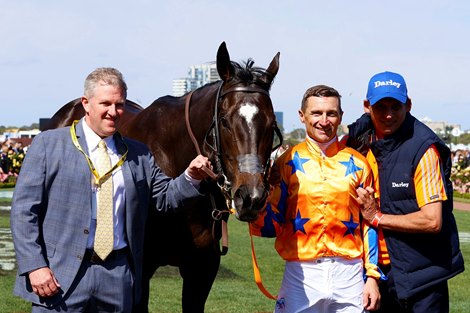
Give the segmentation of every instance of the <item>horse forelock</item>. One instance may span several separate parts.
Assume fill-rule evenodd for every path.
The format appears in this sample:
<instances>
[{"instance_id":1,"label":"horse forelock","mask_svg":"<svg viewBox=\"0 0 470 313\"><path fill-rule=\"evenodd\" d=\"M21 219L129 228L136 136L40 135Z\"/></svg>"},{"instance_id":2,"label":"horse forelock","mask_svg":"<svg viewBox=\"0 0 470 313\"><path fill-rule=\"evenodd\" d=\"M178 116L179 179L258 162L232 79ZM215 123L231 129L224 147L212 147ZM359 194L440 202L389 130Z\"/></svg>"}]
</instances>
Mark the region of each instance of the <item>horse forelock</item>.
<instances>
[{"instance_id":1,"label":"horse forelock","mask_svg":"<svg viewBox=\"0 0 470 313\"><path fill-rule=\"evenodd\" d=\"M248 85L255 84L268 91L269 90L274 79L274 75L265 69L260 67L255 67L253 59L250 58L242 64L232 61L230 62L234 68L234 84L239 83L243 83Z\"/></svg>"}]
</instances>

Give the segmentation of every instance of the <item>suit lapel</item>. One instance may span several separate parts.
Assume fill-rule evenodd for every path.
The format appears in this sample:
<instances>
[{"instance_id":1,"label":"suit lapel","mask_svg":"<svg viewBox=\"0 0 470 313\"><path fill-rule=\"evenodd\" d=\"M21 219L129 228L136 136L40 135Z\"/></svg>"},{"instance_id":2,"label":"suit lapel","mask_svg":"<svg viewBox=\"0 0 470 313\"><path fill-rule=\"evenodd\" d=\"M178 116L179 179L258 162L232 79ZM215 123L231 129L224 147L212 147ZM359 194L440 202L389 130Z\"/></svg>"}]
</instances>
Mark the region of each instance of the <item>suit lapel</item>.
<instances>
[{"instance_id":1,"label":"suit lapel","mask_svg":"<svg viewBox=\"0 0 470 313\"><path fill-rule=\"evenodd\" d=\"M88 155L89 155L88 147L84 133L83 126L84 121L82 118L76 126L75 130L78 141L83 151Z\"/></svg>"},{"instance_id":2,"label":"suit lapel","mask_svg":"<svg viewBox=\"0 0 470 313\"><path fill-rule=\"evenodd\" d=\"M131 162L129 160L132 158L133 152L128 150L128 154L126 159L122 165L122 171L123 175L126 198L125 202L126 204L126 221L128 221L126 224L126 228L130 226L132 218L135 213L133 208L135 208L138 201L138 196L137 191L135 185L135 169L131 166ZM124 154L127 149L124 141L125 139L119 134L115 134L113 138L116 146L116 148L120 157ZM128 228L127 234L131 236L132 235ZM128 238L130 243L130 238Z\"/></svg>"},{"instance_id":3,"label":"suit lapel","mask_svg":"<svg viewBox=\"0 0 470 313\"><path fill-rule=\"evenodd\" d=\"M70 145L74 151L72 154L74 160L67 160L70 162L76 162L76 164L81 164L80 167L84 169L79 173L75 173L77 179L77 183L82 185L82 194L87 196L82 197L84 202L84 206L89 208L87 214L91 214L89 216L91 219L92 203L92 174L87 161L85 157L75 146L72 142L72 140L70 137ZM79 123L76 125L75 130L78 141L83 151L88 155L89 155L88 147L86 141L83 129L83 119L81 119Z\"/></svg>"}]
</instances>

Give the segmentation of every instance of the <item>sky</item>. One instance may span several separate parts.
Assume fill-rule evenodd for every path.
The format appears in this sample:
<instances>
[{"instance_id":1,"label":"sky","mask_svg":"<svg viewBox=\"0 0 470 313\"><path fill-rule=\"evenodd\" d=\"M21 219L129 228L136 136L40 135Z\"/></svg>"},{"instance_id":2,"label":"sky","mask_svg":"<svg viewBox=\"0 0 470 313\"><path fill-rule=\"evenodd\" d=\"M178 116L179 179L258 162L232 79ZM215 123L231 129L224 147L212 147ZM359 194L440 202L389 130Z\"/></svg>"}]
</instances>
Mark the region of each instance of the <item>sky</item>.
<instances>
[{"instance_id":1,"label":"sky","mask_svg":"<svg viewBox=\"0 0 470 313\"><path fill-rule=\"evenodd\" d=\"M284 111L284 130L289 131L302 127L297 114L304 91L313 85L325 84L336 88L342 96L343 124L351 123L363 113L363 104L369 79L376 73L388 70L404 75L413 105L412 113L417 117L461 125L463 130L470 130L470 1L459 0L327 1L303 0L290 1L258 0L217 1L213 0L86 0L74 1L52 0L47 1L27 0L18 1L0 0L0 126L21 126L39 122L39 118L50 118L62 105L82 95L84 78L97 67L108 66L117 68L124 74L128 87L128 98L146 107L156 99L172 92L172 80L186 76L189 66L214 61L219 45L225 41L232 60L238 62L253 58L256 66L266 68L276 54L280 51L280 68L270 91L275 111Z\"/></svg>"}]
</instances>

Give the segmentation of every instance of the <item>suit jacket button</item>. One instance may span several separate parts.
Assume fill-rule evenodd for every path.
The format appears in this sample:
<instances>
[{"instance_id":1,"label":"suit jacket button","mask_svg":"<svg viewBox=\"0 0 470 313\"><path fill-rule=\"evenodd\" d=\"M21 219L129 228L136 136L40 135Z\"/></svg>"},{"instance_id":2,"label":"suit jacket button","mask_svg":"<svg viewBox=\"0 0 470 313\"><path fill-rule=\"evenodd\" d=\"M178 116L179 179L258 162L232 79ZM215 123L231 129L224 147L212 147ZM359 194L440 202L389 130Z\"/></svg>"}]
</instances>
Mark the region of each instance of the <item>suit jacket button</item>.
<instances>
[{"instance_id":1,"label":"suit jacket button","mask_svg":"<svg viewBox=\"0 0 470 313\"><path fill-rule=\"evenodd\" d=\"M84 234L89 234L89 230L88 229L84 229Z\"/></svg>"}]
</instances>

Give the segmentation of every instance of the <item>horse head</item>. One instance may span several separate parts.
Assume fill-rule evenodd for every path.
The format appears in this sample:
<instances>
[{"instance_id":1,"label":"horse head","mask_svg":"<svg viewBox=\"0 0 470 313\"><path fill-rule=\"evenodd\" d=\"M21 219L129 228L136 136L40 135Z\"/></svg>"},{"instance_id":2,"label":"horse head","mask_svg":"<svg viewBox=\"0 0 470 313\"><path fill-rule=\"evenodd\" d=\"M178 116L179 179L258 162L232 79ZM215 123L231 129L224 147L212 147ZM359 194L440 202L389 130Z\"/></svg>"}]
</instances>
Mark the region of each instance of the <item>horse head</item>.
<instances>
[{"instance_id":1,"label":"horse head","mask_svg":"<svg viewBox=\"0 0 470 313\"><path fill-rule=\"evenodd\" d=\"M243 221L251 221L257 218L259 211L264 207L269 190L267 179L270 158L276 126L276 121L273 106L269 94L270 87L278 71L280 53L278 52L267 69L253 67L254 61L250 59L242 66L235 62L231 61L225 43L221 43L217 55L217 69L223 83L219 86L214 125L217 140L216 145L220 159L215 161L226 178L225 185L229 187L227 192L234 208L236 217Z\"/></svg>"}]
</instances>

